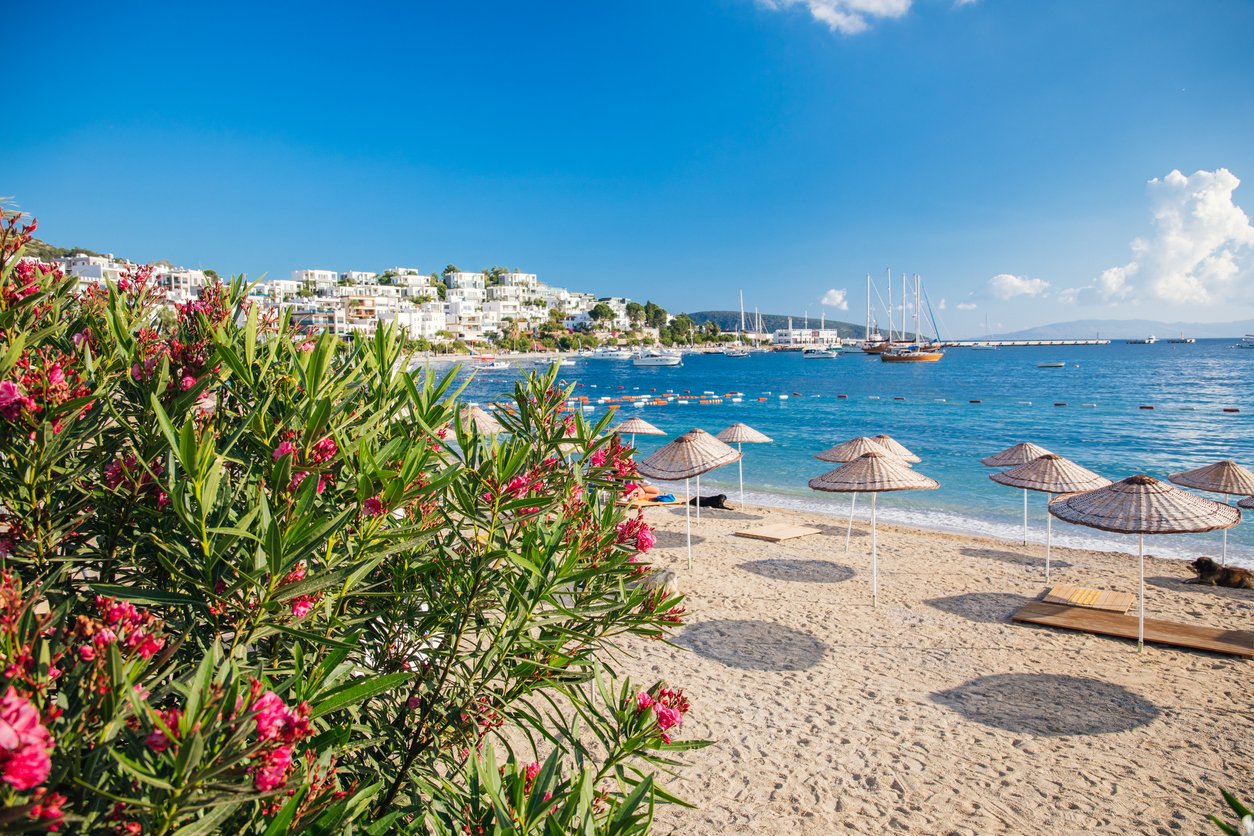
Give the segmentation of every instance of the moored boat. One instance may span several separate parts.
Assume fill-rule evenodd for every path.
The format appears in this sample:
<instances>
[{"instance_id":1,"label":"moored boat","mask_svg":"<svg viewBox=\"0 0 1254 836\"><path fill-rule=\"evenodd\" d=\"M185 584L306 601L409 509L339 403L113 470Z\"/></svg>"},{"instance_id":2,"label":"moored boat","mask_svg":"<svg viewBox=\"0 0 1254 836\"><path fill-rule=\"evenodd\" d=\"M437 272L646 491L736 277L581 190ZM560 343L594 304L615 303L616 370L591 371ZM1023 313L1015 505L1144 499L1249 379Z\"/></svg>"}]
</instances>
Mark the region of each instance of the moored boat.
<instances>
[{"instance_id":1,"label":"moored boat","mask_svg":"<svg viewBox=\"0 0 1254 836\"><path fill-rule=\"evenodd\" d=\"M835 359L839 353L839 349L835 350L830 347L807 347L802 350L802 359Z\"/></svg>"},{"instance_id":2,"label":"moored boat","mask_svg":"<svg viewBox=\"0 0 1254 836\"><path fill-rule=\"evenodd\" d=\"M1236 344L1236 347L1247 349L1254 349L1254 334L1247 334L1240 343Z\"/></svg>"},{"instance_id":3,"label":"moored boat","mask_svg":"<svg viewBox=\"0 0 1254 836\"><path fill-rule=\"evenodd\" d=\"M632 359L633 365L640 367L658 367L682 365L682 355L672 352L650 350L637 353Z\"/></svg>"},{"instance_id":4,"label":"moored boat","mask_svg":"<svg viewBox=\"0 0 1254 836\"><path fill-rule=\"evenodd\" d=\"M1125 340L1125 343L1131 345L1151 345L1157 343L1157 338L1151 334L1145 338L1137 339L1131 339Z\"/></svg>"},{"instance_id":5,"label":"moored boat","mask_svg":"<svg viewBox=\"0 0 1254 836\"><path fill-rule=\"evenodd\" d=\"M935 346L926 345L901 345L880 354L880 361L885 362L903 363L908 362L937 362L943 358L944 352Z\"/></svg>"}]
</instances>

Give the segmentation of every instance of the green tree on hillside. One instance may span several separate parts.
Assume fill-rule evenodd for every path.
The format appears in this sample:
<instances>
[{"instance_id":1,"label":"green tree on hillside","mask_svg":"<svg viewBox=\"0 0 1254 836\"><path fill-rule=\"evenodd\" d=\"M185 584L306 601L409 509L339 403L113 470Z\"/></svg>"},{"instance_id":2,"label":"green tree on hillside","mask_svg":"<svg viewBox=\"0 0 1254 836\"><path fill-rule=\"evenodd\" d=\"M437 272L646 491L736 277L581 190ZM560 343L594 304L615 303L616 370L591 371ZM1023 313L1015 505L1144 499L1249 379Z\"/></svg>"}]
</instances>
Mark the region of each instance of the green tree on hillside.
<instances>
[{"instance_id":1,"label":"green tree on hillside","mask_svg":"<svg viewBox=\"0 0 1254 836\"><path fill-rule=\"evenodd\" d=\"M589 318L595 322L605 321L614 319L615 315L613 309L607 304L603 302L599 302L589 313Z\"/></svg>"}]
</instances>

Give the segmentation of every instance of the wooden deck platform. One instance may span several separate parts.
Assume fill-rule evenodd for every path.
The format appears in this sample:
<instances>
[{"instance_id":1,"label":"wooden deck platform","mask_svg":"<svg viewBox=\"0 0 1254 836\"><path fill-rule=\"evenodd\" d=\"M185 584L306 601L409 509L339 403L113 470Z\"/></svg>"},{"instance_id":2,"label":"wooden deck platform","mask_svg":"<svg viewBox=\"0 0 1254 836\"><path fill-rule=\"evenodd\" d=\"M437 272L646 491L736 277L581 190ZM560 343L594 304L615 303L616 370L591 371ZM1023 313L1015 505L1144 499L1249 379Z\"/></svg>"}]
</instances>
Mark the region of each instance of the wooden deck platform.
<instances>
[{"instance_id":1,"label":"wooden deck platform","mask_svg":"<svg viewBox=\"0 0 1254 836\"><path fill-rule=\"evenodd\" d=\"M735 536L761 540L776 543L809 535L821 533L821 529L785 524L772 524L742 531L735 532Z\"/></svg>"},{"instance_id":2,"label":"wooden deck platform","mask_svg":"<svg viewBox=\"0 0 1254 836\"><path fill-rule=\"evenodd\" d=\"M1129 593L1091 589L1065 584L1059 584L1048 590L1044 598L1045 602L1049 603L1081 607L1119 613L1126 613L1136 601L1136 597Z\"/></svg>"},{"instance_id":3,"label":"wooden deck platform","mask_svg":"<svg viewBox=\"0 0 1254 836\"><path fill-rule=\"evenodd\" d=\"M1012 621L1073 630L1100 635L1136 640L1138 635L1138 616L1039 601L1027 604L1012 615ZM1231 630L1145 618L1145 642L1195 649L1247 658L1254 658L1254 631Z\"/></svg>"}]
</instances>

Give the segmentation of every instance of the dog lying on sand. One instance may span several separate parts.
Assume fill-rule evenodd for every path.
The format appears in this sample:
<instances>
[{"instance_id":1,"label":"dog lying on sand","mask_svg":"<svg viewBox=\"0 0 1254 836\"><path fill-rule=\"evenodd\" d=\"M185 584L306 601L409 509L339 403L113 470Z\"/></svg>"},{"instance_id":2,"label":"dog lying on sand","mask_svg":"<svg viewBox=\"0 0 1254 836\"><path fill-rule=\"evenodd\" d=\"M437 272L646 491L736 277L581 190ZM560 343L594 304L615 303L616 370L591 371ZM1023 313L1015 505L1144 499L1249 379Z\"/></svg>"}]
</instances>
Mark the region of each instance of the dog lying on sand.
<instances>
[{"instance_id":1,"label":"dog lying on sand","mask_svg":"<svg viewBox=\"0 0 1254 836\"><path fill-rule=\"evenodd\" d=\"M1199 576L1194 579L1186 580L1185 583L1220 586L1235 588L1254 589L1254 572L1243 568L1228 566L1221 566L1208 557L1202 556L1189 564Z\"/></svg>"},{"instance_id":2,"label":"dog lying on sand","mask_svg":"<svg viewBox=\"0 0 1254 836\"><path fill-rule=\"evenodd\" d=\"M711 496L701 496L695 497L690 500L689 504L693 506L707 507L724 510L735 510L730 506L726 504L727 496L722 494Z\"/></svg>"}]
</instances>

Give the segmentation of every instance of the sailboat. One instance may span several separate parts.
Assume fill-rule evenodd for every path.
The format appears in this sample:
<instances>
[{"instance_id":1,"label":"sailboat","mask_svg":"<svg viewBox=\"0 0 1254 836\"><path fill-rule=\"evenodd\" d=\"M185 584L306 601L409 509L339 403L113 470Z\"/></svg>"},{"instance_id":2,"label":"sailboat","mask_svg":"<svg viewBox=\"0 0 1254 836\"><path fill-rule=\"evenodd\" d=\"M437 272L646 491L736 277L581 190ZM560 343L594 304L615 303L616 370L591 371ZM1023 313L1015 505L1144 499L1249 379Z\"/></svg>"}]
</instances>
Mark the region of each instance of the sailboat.
<instances>
[{"instance_id":1,"label":"sailboat","mask_svg":"<svg viewBox=\"0 0 1254 836\"><path fill-rule=\"evenodd\" d=\"M750 352L744 345L745 321L743 291L740 291L740 326L735 342L724 348L723 354L728 357L739 358L748 357Z\"/></svg>"},{"instance_id":2,"label":"sailboat","mask_svg":"<svg viewBox=\"0 0 1254 836\"><path fill-rule=\"evenodd\" d=\"M913 343L906 343L902 342L895 345L890 349L879 354L881 362L901 363L937 362L943 358L944 354L938 342L926 343L917 342ZM917 339L919 332L919 316L921 297L921 281L919 275L915 273L914 328L914 333ZM903 324L902 333L905 334L904 311L904 291L903 293Z\"/></svg>"},{"instance_id":3,"label":"sailboat","mask_svg":"<svg viewBox=\"0 0 1254 836\"><path fill-rule=\"evenodd\" d=\"M878 325L873 318L871 299L871 276L868 272L866 288L866 309L865 336L861 348L863 352L871 354L879 354L891 348L891 339L885 339L878 329ZM891 298L891 270L889 276L889 292ZM889 308L891 313L891 302Z\"/></svg>"},{"instance_id":4,"label":"sailboat","mask_svg":"<svg viewBox=\"0 0 1254 836\"><path fill-rule=\"evenodd\" d=\"M986 334L985 341L976 343L971 346L972 350L997 350L998 346L992 342L992 336L987 315L985 318L985 332Z\"/></svg>"}]
</instances>

